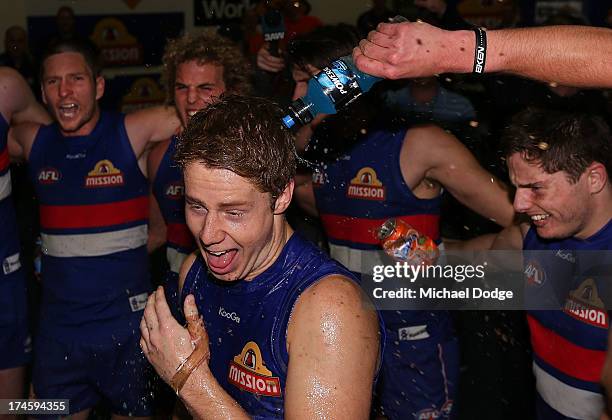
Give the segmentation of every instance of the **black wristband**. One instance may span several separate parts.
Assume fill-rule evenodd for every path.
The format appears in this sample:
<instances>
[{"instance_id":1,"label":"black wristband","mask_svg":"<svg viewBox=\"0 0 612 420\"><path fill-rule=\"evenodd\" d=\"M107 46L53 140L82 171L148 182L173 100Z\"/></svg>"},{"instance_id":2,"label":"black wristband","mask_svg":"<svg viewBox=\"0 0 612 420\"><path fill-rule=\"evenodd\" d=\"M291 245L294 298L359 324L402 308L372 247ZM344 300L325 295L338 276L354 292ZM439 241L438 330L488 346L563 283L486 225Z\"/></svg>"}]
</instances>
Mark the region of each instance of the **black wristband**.
<instances>
[{"instance_id":1,"label":"black wristband","mask_svg":"<svg viewBox=\"0 0 612 420\"><path fill-rule=\"evenodd\" d=\"M486 56L487 45L486 30L480 27L474 28L476 42L475 45L474 61L473 72L475 74L483 74L485 70Z\"/></svg>"}]
</instances>

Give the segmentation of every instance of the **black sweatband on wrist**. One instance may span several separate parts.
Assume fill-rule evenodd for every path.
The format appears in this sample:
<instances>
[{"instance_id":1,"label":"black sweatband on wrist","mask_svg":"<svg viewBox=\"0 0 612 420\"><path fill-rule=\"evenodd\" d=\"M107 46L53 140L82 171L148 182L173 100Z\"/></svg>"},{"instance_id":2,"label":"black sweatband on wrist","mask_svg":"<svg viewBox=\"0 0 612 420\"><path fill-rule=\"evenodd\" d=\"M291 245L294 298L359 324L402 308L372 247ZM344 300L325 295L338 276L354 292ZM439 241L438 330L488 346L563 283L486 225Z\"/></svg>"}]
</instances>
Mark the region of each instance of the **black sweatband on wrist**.
<instances>
[{"instance_id":1,"label":"black sweatband on wrist","mask_svg":"<svg viewBox=\"0 0 612 420\"><path fill-rule=\"evenodd\" d=\"M474 28L476 42L475 45L475 51L474 60L473 73L478 74L483 74L485 70L486 56L487 45L486 30L480 27Z\"/></svg>"}]
</instances>

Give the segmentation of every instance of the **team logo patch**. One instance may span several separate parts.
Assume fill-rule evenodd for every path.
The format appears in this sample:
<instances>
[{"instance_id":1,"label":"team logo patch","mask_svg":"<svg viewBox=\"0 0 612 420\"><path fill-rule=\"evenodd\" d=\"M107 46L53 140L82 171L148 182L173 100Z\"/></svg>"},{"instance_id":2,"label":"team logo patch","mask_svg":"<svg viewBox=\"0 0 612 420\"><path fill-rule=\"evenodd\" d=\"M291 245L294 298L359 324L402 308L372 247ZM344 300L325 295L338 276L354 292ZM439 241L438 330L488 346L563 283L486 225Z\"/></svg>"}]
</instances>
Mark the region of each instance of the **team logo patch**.
<instances>
[{"instance_id":1,"label":"team logo patch","mask_svg":"<svg viewBox=\"0 0 612 420\"><path fill-rule=\"evenodd\" d=\"M184 184L181 182L172 182L165 187L165 196L173 200L179 200L183 199L184 195Z\"/></svg>"},{"instance_id":2,"label":"team logo patch","mask_svg":"<svg viewBox=\"0 0 612 420\"><path fill-rule=\"evenodd\" d=\"M129 297L129 302L132 312L137 312L145 309L148 297L148 295L146 292L140 294Z\"/></svg>"},{"instance_id":3,"label":"team logo patch","mask_svg":"<svg viewBox=\"0 0 612 420\"><path fill-rule=\"evenodd\" d=\"M358 171L357 175L351 180L348 187L347 196L350 198L360 199L381 201L385 200L385 189L382 183L378 179L377 175L374 169L370 167L364 167Z\"/></svg>"},{"instance_id":4,"label":"team logo patch","mask_svg":"<svg viewBox=\"0 0 612 420\"><path fill-rule=\"evenodd\" d=\"M453 405L453 401L448 399L440 409L434 408L425 409L420 411L416 414L415 418L419 420L449 419L451 413Z\"/></svg>"},{"instance_id":5,"label":"team logo patch","mask_svg":"<svg viewBox=\"0 0 612 420\"><path fill-rule=\"evenodd\" d=\"M545 283L546 279L546 273L538 262L533 259L526 264L524 272L527 283L529 286L533 286L540 287Z\"/></svg>"},{"instance_id":6,"label":"team logo patch","mask_svg":"<svg viewBox=\"0 0 612 420\"><path fill-rule=\"evenodd\" d=\"M61 173L57 169L50 167L45 167L40 170L37 177L39 184L47 185L52 184L58 182L61 178Z\"/></svg>"},{"instance_id":7,"label":"team logo patch","mask_svg":"<svg viewBox=\"0 0 612 420\"><path fill-rule=\"evenodd\" d=\"M117 168L115 168L112 162L108 160L102 160L97 163L92 171L88 172L88 175L85 179L85 187L89 188L104 187L124 186L124 177L122 172Z\"/></svg>"},{"instance_id":8,"label":"team logo patch","mask_svg":"<svg viewBox=\"0 0 612 420\"><path fill-rule=\"evenodd\" d=\"M608 329L609 325L609 319L607 311L603 302L599 296L597 286L594 280L590 278L582 282L577 289L570 292L564 306L564 312L574 318L578 320L593 326Z\"/></svg>"},{"instance_id":9,"label":"team logo patch","mask_svg":"<svg viewBox=\"0 0 612 420\"><path fill-rule=\"evenodd\" d=\"M415 418L419 420L448 419L453 409L453 400L446 400L443 406L439 410L436 408L429 408L420 411L416 414Z\"/></svg>"},{"instance_id":10,"label":"team logo patch","mask_svg":"<svg viewBox=\"0 0 612 420\"><path fill-rule=\"evenodd\" d=\"M564 260L571 263L575 263L576 259L574 254L572 251L564 250L566 251L561 250L557 250L555 254L555 256Z\"/></svg>"},{"instance_id":11,"label":"team logo patch","mask_svg":"<svg viewBox=\"0 0 612 420\"><path fill-rule=\"evenodd\" d=\"M20 255L19 253L16 253L7 257L6 257L2 263L2 268L4 275L8 275L15 272L21 268Z\"/></svg>"},{"instance_id":12,"label":"team logo patch","mask_svg":"<svg viewBox=\"0 0 612 420\"><path fill-rule=\"evenodd\" d=\"M240 389L257 395L273 397L281 397L281 392L280 381L278 377L273 376L272 372L266 368L259 347L255 342L251 341L246 344L239 355L235 356L230 363L228 379L230 383L234 385Z\"/></svg>"},{"instance_id":13,"label":"team logo patch","mask_svg":"<svg viewBox=\"0 0 612 420\"><path fill-rule=\"evenodd\" d=\"M413 326L400 328L398 331L398 336L400 341L409 341L425 339L430 337L429 333L428 333L426 325L422 325L418 326Z\"/></svg>"},{"instance_id":14,"label":"team logo patch","mask_svg":"<svg viewBox=\"0 0 612 420\"><path fill-rule=\"evenodd\" d=\"M328 179L326 173L320 170L317 170L313 172L312 177L312 181L313 187L320 187L324 186Z\"/></svg>"}]
</instances>

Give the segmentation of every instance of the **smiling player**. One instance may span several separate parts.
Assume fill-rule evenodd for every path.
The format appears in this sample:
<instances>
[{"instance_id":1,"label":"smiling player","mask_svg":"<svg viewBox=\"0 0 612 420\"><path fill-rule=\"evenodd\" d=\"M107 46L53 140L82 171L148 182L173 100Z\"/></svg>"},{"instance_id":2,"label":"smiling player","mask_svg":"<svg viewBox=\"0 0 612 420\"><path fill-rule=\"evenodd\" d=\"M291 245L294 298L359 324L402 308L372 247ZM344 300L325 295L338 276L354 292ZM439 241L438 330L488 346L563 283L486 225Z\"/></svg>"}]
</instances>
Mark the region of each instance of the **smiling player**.
<instances>
[{"instance_id":1,"label":"smiling player","mask_svg":"<svg viewBox=\"0 0 612 420\"><path fill-rule=\"evenodd\" d=\"M187 224L198 242L199 254L186 259L181 271L185 313L191 329L198 313L202 314L206 331L194 337L171 317L162 288L149 298L141 326L143 351L160 376L174 388L194 417L206 419L307 417L369 419L372 390L379 352L379 328L375 311L365 305L360 288L349 272L292 231L283 216L292 198L296 160L293 136L280 125L281 111L266 100L229 95L192 118L179 144L176 159L184 170ZM194 351L191 338L197 338Z\"/></svg>"}]
</instances>

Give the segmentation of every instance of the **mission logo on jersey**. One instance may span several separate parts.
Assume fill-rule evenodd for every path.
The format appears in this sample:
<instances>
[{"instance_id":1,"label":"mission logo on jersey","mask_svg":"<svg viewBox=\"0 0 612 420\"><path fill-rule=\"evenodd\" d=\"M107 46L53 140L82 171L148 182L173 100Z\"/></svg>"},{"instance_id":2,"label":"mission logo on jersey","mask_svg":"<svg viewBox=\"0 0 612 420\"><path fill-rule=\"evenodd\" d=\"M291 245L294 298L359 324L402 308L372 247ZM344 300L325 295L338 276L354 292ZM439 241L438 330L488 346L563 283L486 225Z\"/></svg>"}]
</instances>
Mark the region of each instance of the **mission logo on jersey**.
<instances>
[{"instance_id":1,"label":"mission logo on jersey","mask_svg":"<svg viewBox=\"0 0 612 420\"><path fill-rule=\"evenodd\" d=\"M590 325L606 329L609 327L609 319L607 311L603 302L599 296L597 286L594 280L590 278L582 282L577 289L570 292L568 298L565 303L564 312L572 317Z\"/></svg>"},{"instance_id":2,"label":"mission logo on jersey","mask_svg":"<svg viewBox=\"0 0 612 420\"><path fill-rule=\"evenodd\" d=\"M230 383L245 391L259 395L273 397L281 397L281 392L280 381L278 377L273 376L272 372L266 368L259 347L255 342L251 341L246 344L240 354L234 357L233 361L230 362L229 374L228 378Z\"/></svg>"},{"instance_id":3,"label":"mission logo on jersey","mask_svg":"<svg viewBox=\"0 0 612 420\"><path fill-rule=\"evenodd\" d=\"M123 174L119 169L115 168L112 162L108 160L102 160L97 163L92 171L90 171L85 179L85 187L89 188L104 187L124 186L124 178Z\"/></svg>"},{"instance_id":4,"label":"mission logo on jersey","mask_svg":"<svg viewBox=\"0 0 612 420\"><path fill-rule=\"evenodd\" d=\"M377 175L374 169L370 167L364 167L358 171L357 175L351 180L348 187L347 196L350 198L372 200L381 201L385 200L385 189L382 183L378 179Z\"/></svg>"}]
</instances>

